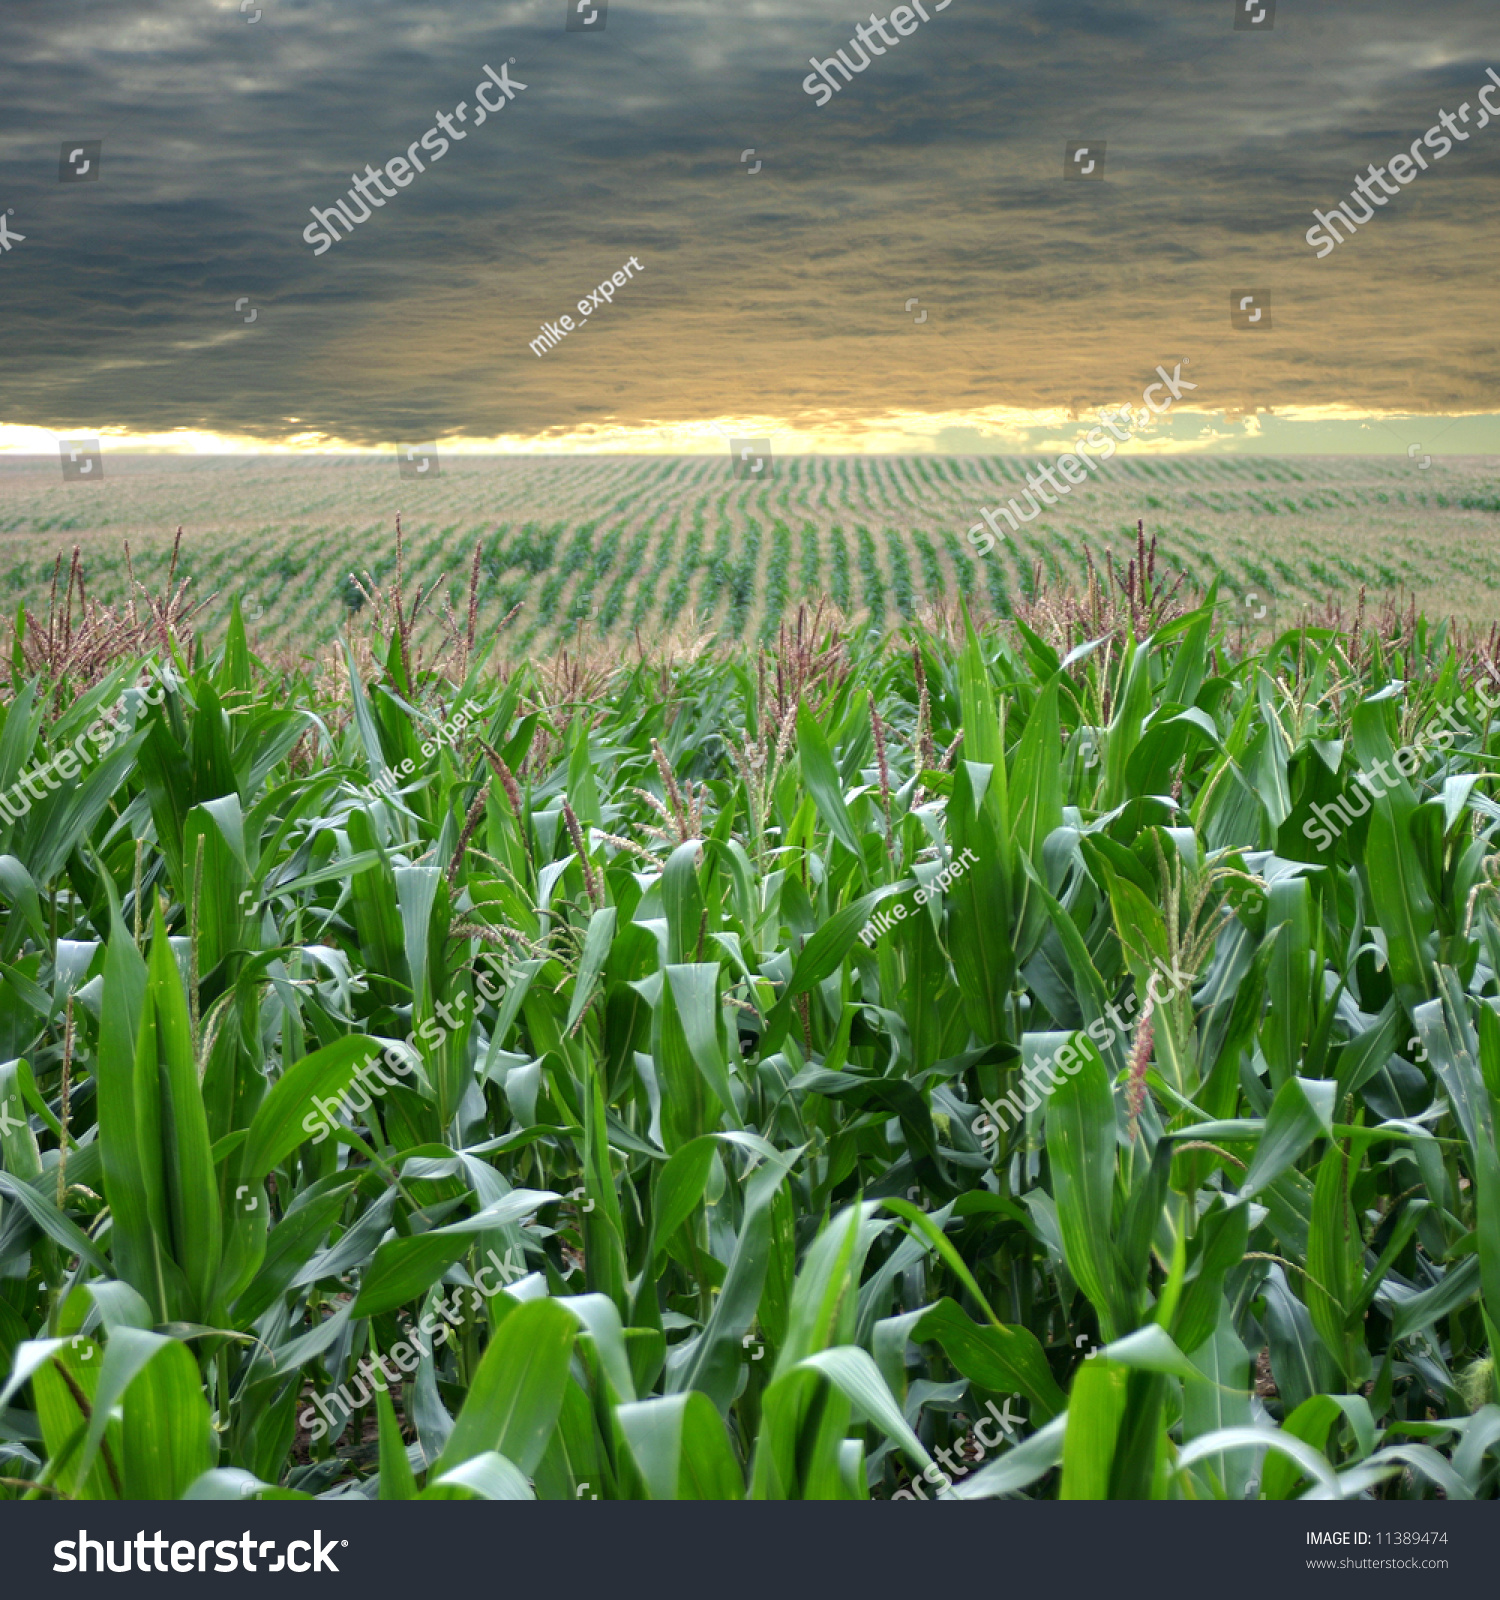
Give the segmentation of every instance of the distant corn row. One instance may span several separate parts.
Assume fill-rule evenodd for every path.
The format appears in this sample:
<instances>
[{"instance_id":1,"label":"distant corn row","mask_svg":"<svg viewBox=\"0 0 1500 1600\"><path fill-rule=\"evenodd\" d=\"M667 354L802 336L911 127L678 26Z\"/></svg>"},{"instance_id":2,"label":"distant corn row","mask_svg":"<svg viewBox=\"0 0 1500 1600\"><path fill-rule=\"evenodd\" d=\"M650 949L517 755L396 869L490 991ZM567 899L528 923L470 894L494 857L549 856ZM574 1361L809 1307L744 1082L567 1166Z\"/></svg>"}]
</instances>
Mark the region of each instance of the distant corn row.
<instances>
[{"instance_id":1,"label":"distant corn row","mask_svg":"<svg viewBox=\"0 0 1500 1600\"><path fill-rule=\"evenodd\" d=\"M484 599L502 608L525 607L510 643L530 649L585 632L617 643L635 633L714 631L721 642L769 640L795 604L826 594L859 626L890 627L962 595L974 608L1004 616L1045 586L1079 585L1110 544L1122 550L1143 518L1167 562L1193 581L1290 614L1333 597L1414 595L1427 612L1483 620L1500 609L1500 491L1484 471L1378 460L1318 461L1131 456L1108 462L1102 482L1053 508L982 560L964 536L985 507L1015 492L1035 463L1011 458L785 458L767 484L735 481L718 458L446 461L442 478L418 485L394 479L393 463L209 466L199 471L122 471L91 489L16 479L15 507L0 523L17 555L5 577L12 595L34 607L46 595L58 540L70 536L83 544L90 583L104 600L126 592L121 531L131 536L138 576L153 584L165 570L172 527L186 526L185 565L223 623L238 597L252 638L305 651L329 643L358 594L349 574L388 577L381 563L396 508L403 512L414 580L442 585L482 540ZM265 506L286 508L268 523Z\"/></svg>"}]
</instances>

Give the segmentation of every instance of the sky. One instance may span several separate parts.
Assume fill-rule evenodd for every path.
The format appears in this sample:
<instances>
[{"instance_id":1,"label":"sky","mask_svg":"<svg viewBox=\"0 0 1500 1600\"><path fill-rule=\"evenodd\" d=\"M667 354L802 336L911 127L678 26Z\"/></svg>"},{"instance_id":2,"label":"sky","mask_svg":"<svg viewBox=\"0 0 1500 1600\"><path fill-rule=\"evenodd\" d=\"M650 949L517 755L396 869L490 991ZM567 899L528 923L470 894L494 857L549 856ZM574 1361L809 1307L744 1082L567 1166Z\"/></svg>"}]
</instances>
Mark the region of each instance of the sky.
<instances>
[{"instance_id":1,"label":"sky","mask_svg":"<svg viewBox=\"0 0 1500 1600\"><path fill-rule=\"evenodd\" d=\"M1494 310L1500 165L1500 89L1500 12L1475 0L1371 0L1356 7L1297 0L925 0L922 10L862 12L841 0L516 0L6 0L0 11L0 307L0 453L53 452L59 437L101 436L120 449L371 452L431 441L449 452L719 452L730 437L765 437L785 452L1037 452L1063 448L1105 408L1136 406L1163 366L1180 398L1137 432L1137 449L1218 453L1500 453L1500 367ZM1313 217L1344 201L1362 223L1325 251ZM352 217L328 243L312 217L341 200Z\"/></svg>"}]
</instances>

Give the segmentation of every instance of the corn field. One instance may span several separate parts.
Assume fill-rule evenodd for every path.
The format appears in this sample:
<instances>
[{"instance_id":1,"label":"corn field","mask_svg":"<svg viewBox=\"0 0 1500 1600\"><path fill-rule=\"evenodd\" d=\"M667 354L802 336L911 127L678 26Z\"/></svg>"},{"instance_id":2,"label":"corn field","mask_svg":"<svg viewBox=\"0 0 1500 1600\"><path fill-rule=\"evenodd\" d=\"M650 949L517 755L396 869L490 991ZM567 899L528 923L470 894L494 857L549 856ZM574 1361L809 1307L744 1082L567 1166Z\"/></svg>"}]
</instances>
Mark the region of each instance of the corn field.
<instances>
[{"instance_id":1,"label":"corn field","mask_svg":"<svg viewBox=\"0 0 1500 1600\"><path fill-rule=\"evenodd\" d=\"M1469 1499L1497 1493L1496 1319L1500 1317L1500 919L1492 655L1417 617L1242 637L1209 582L1206 602L1059 616L854 634L803 608L757 642L612 662L543 654L491 672L497 612L475 582L442 650L422 650L402 583L368 596L379 625L316 678L256 658L237 602L219 645L196 635L180 592L121 613L18 623L0 742L0 1496L93 1499Z\"/></svg>"},{"instance_id":2,"label":"corn field","mask_svg":"<svg viewBox=\"0 0 1500 1600\"><path fill-rule=\"evenodd\" d=\"M522 608L504 643L513 660L588 636L623 649L635 636L715 634L721 645L770 646L799 603L827 596L857 628L894 629L963 596L972 612L1006 618L1050 588L1084 584L1087 560L1131 549L1138 519L1200 595L1217 581L1221 597L1248 599L1254 615L1273 604L1287 623L1332 599L1351 608L1358 590L1414 601L1426 614L1488 623L1500 604L1500 486L1489 458L1448 458L1423 471L1398 450L1394 457L1250 458L1118 454L1098 476L980 558L966 535L990 509L1019 494L1039 461L1017 457L778 457L770 482L735 480L721 457L445 458L434 481L397 480L392 459L111 458L98 485L63 484L55 462L0 461L1 598L36 609L48 596L59 542L80 543L98 599L120 603L134 577L159 588L174 556L173 529L184 526L179 569L193 575L218 641L236 599L258 654L333 642L361 601L354 579L390 582L392 508L403 511L410 579L462 593L461 572L477 538L482 545L480 596L502 612Z\"/></svg>"}]
</instances>

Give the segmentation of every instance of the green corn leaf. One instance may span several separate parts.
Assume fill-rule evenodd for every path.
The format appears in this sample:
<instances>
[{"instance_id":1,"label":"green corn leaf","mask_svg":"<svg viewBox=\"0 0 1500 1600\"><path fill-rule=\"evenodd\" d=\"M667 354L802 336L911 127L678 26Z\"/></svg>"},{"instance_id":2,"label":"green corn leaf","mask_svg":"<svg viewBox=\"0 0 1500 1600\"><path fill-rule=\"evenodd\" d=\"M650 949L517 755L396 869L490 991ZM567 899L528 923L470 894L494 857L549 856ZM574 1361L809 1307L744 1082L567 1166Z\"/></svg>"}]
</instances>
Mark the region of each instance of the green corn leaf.
<instances>
[{"instance_id":1,"label":"green corn leaf","mask_svg":"<svg viewBox=\"0 0 1500 1600\"><path fill-rule=\"evenodd\" d=\"M486 1451L436 1476L418 1498L429 1500L530 1500L535 1498L521 1469L500 1452Z\"/></svg>"},{"instance_id":2,"label":"green corn leaf","mask_svg":"<svg viewBox=\"0 0 1500 1600\"><path fill-rule=\"evenodd\" d=\"M359 1065L368 1060L378 1061L382 1050L375 1040L363 1034L354 1034L302 1058L285 1071L261 1104L251 1124L241 1160L242 1175L255 1183L279 1165L299 1146L333 1124L317 1102L334 1102L354 1082Z\"/></svg>"},{"instance_id":3,"label":"green corn leaf","mask_svg":"<svg viewBox=\"0 0 1500 1600\"><path fill-rule=\"evenodd\" d=\"M176 1340L166 1340L130 1383L124 1394L121 1436L124 1497L135 1500L174 1500L182 1497L188 1488L215 1464L216 1452L209 1411L196 1364L186 1345ZM122 1336L135 1331L120 1329L110 1339L110 1350Z\"/></svg>"},{"instance_id":4,"label":"green corn leaf","mask_svg":"<svg viewBox=\"0 0 1500 1600\"><path fill-rule=\"evenodd\" d=\"M148 966L148 1000L154 1009L156 1058L160 1076L160 1129L166 1172L173 1255L186 1278L190 1296L187 1319L210 1323L220 1319L212 1299L220 1273L222 1236L219 1200L211 1143L198 1075L187 998L159 910L155 917L151 954Z\"/></svg>"},{"instance_id":5,"label":"green corn leaf","mask_svg":"<svg viewBox=\"0 0 1500 1600\"><path fill-rule=\"evenodd\" d=\"M1316 1137L1330 1137L1337 1086L1332 1080L1315 1081L1292 1076L1284 1081L1275 1096L1254 1156L1239 1191L1240 1199L1246 1199L1263 1189L1296 1161Z\"/></svg>"},{"instance_id":6,"label":"green corn leaf","mask_svg":"<svg viewBox=\"0 0 1500 1600\"><path fill-rule=\"evenodd\" d=\"M1114 1338L1123 1325L1126 1315L1113 1244L1113 1194L1117 1132L1114 1098L1102 1058L1086 1035L1079 1034L1071 1041L1080 1067L1071 1078L1063 1067L1060 1084L1046 1102L1047 1144L1054 1175L1058 1222L1070 1271L1095 1307L1106 1339Z\"/></svg>"},{"instance_id":7,"label":"green corn leaf","mask_svg":"<svg viewBox=\"0 0 1500 1600\"><path fill-rule=\"evenodd\" d=\"M1109 1498L1110 1479L1121 1426L1126 1411L1128 1370L1104 1361L1086 1362L1074 1377L1070 1390L1062 1455L1062 1478L1058 1498L1065 1500L1100 1500Z\"/></svg>"},{"instance_id":8,"label":"green corn leaf","mask_svg":"<svg viewBox=\"0 0 1500 1600\"><path fill-rule=\"evenodd\" d=\"M689 1391L619 1406L615 1415L652 1500L731 1500L743 1498L744 1481L719 1414L702 1393Z\"/></svg>"},{"instance_id":9,"label":"green corn leaf","mask_svg":"<svg viewBox=\"0 0 1500 1600\"><path fill-rule=\"evenodd\" d=\"M401 1434L387 1385L374 1386L379 1435L379 1496L381 1500L409 1500L417 1497L418 1491L416 1481Z\"/></svg>"},{"instance_id":10,"label":"green corn leaf","mask_svg":"<svg viewBox=\"0 0 1500 1600\"><path fill-rule=\"evenodd\" d=\"M1357 1219L1350 1198L1350 1184L1357 1161L1347 1144L1331 1143L1318 1167L1307 1259L1306 1303L1315 1327L1353 1389L1365 1381L1369 1371L1369 1358L1360 1327L1348 1328L1347 1317L1362 1284L1362 1248Z\"/></svg>"},{"instance_id":11,"label":"green corn leaf","mask_svg":"<svg viewBox=\"0 0 1500 1600\"><path fill-rule=\"evenodd\" d=\"M997 1394L1021 1394L1029 1401L1032 1423L1042 1425L1065 1409L1066 1399L1053 1377L1039 1340L1027 1327L981 1326L965 1315L956 1302L945 1298L923 1314L912 1335L919 1340L935 1339L958 1371L981 1387Z\"/></svg>"},{"instance_id":12,"label":"green corn leaf","mask_svg":"<svg viewBox=\"0 0 1500 1600\"><path fill-rule=\"evenodd\" d=\"M578 1323L565 1309L546 1299L527 1302L512 1310L496 1331L484 1353L445 1448L433 1469L436 1478L491 1450L514 1462L521 1472L530 1474L542 1457L561 1409L564 1386L569 1382L569 1363Z\"/></svg>"}]
</instances>

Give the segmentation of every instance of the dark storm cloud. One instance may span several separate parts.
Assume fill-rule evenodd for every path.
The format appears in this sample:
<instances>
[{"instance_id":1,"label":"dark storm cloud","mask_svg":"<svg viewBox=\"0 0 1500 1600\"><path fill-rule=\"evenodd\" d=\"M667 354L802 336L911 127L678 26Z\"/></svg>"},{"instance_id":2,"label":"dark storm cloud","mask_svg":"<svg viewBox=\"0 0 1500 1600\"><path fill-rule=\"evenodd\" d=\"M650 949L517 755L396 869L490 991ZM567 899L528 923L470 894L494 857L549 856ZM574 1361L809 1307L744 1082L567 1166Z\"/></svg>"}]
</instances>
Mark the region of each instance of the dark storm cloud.
<instances>
[{"instance_id":1,"label":"dark storm cloud","mask_svg":"<svg viewBox=\"0 0 1500 1600\"><path fill-rule=\"evenodd\" d=\"M735 415L829 437L879 418L943 418L1134 400L1156 362L1189 358L1204 409L1231 412L1495 411L1498 364L1490 312L1500 126L1476 132L1323 262L1302 236L1372 162L1381 163L1466 100L1500 60L1500 31L1463 1L1332 9L1281 1L1271 33L1236 31L1224 3L1015 6L952 0L819 108L801 86L811 66L849 44L865 14L837 3L610 5L604 34L565 33L563 0L507 5L198 0L141 5L15 0L0 12L0 208L24 241L0 255L7 336L4 423L58 428L197 429L270 441L313 431L347 442L562 435L589 423L674 429ZM361 175L419 140L509 59L524 90L342 240L316 257L301 233ZM634 255L645 270L541 359L527 344ZM1273 289L1272 332L1232 331L1228 294L1237 287ZM58 183L62 140L103 139L101 182ZM1106 142L1103 182L1063 180L1067 140Z\"/></svg>"}]
</instances>

